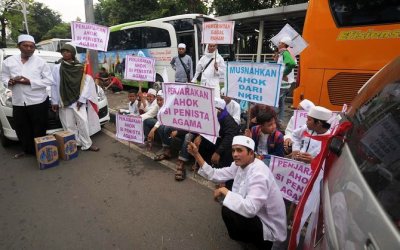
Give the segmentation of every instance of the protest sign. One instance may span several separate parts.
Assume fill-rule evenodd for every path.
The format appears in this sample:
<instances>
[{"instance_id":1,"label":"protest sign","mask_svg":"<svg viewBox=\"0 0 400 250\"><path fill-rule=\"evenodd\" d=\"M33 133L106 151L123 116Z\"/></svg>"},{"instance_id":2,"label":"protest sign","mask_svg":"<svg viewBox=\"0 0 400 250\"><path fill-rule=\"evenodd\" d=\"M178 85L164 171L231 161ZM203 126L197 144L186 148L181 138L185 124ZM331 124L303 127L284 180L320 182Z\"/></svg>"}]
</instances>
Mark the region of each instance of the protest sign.
<instances>
[{"instance_id":1,"label":"protest sign","mask_svg":"<svg viewBox=\"0 0 400 250\"><path fill-rule=\"evenodd\" d=\"M134 56L132 55L126 55L125 64L125 71L124 78L139 81L147 81L154 82L155 80L156 75L155 70L155 59L151 58Z\"/></svg>"},{"instance_id":2,"label":"protest sign","mask_svg":"<svg viewBox=\"0 0 400 250\"><path fill-rule=\"evenodd\" d=\"M264 63L242 62L227 62L227 69L225 83L227 96L238 99L277 107L279 106L279 99L280 87L282 79L283 68L282 65L274 63Z\"/></svg>"},{"instance_id":3,"label":"protest sign","mask_svg":"<svg viewBox=\"0 0 400 250\"><path fill-rule=\"evenodd\" d=\"M214 22L205 22L203 23L202 32L202 43L205 44L232 44L233 42L235 21L226 21L224 22L220 21L216 21Z\"/></svg>"},{"instance_id":4,"label":"protest sign","mask_svg":"<svg viewBox=\"0 0 400 250\"><path fill-rule=\"evenodd\" d=\"M99 25L91 23L87 23L72 21L71 26L72 44L79 47L95 50L102 51L107 51L108 42L109 38L109 27Z\"/></svg>"},{"instance_id":5,"label":"protest sign","mask_svg":"<svg viewBox=\"0 0 400 250\"><path fill-rule=\"evenodd\" d=\"M158 120L161 124L192 132L214 136L218 136L219 130L219 123L218 123L216 110L214 104L214 88L210 88L193 84L171 83L163 83L164 103L158 114Z\"/></svg>"},{"instance_id":6,"label":"protest sign","mask_svg":"<svg viewBox=\"0 0 400 250\"><path fill-rule=\"evenodd\" d=\"M270 167L271 171L280 190L283 197L288 200L296 203L297 204L312 174L311 165L301 162L281 157L271 156Z\"/></svg>"},{"instance_id":7,"label":"protest sign","mask_svg":"<svg viewBox=\"0 0 400 250\"><path fill-rule=\"evenodd\" d=\"M116 136L117 138L125 140L139 143L143 143L144 142L144 138L143 127L142 118L139 116L125 115L117 114L116 117Z\"/></svg>"}]
</instances>

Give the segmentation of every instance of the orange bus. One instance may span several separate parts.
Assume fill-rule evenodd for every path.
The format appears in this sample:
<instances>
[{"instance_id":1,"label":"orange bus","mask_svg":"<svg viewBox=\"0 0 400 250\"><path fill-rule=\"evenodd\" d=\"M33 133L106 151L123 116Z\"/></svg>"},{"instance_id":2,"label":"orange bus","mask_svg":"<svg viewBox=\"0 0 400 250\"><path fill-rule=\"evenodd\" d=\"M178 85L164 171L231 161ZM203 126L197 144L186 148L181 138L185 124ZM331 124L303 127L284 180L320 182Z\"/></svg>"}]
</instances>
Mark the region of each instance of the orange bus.
<instances>
[{"instance_id":1,"label":"orange bus","mask_svg":"<svg viewBox=\"0 0 400 250\"><path fill-rule=\"evenodd\" d=\"M381 68L400 54L400 2L396 0L310 0L303 29L303 37L310 45L300 54L298 85L293 94L293 99L295 107L304 98L308 99L319 105L335 110L341 110L342 104L350 104L360 88Z\"/></svg>"}]
</instances>

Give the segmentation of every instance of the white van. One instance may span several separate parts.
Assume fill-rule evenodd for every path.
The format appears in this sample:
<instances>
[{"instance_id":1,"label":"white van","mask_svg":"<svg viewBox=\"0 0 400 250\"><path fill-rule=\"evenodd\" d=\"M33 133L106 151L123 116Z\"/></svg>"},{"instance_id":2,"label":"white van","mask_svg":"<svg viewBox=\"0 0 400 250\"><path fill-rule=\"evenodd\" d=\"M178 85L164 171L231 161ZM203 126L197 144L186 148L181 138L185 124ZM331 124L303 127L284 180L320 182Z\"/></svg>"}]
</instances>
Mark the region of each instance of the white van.
<instances>
[{"instance_id":1,"label":"white van","mask_svg":"<svg viewBox=\"0 0 400 250\"><path fill-rule=\"evenodd\" d=\"M0 142L3 146L7 146L12 141L18 141L18 138L14 129L14 124L12 108L12 91L8 89L0 82ZM108 109L108 102L104 91L98 87L98 99L100 124L102 125L106 123L110 120ZM61 54L57 52L37 50L35 50L35 55L37 55L44 59L48 64L52 68L61 57ZM57 115L49 108L49 117L47 134L51 134L62 129L61 123ZM0 48L0 73L1 73L3 62L9 56L20 54L20 50L16 48ZM47 92L50 94L50 87Z\"/></svg>"}]
</instances>

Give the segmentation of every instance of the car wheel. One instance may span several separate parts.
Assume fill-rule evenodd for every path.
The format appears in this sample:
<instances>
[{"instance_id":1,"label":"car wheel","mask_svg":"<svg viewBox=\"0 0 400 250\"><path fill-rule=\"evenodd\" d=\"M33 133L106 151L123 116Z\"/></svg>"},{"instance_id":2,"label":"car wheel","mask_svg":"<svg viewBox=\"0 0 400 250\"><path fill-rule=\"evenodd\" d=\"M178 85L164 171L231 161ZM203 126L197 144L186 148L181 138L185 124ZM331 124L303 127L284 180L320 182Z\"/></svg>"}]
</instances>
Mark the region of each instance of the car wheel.
<instances>
[{"instance_id":1,"label":"car wheel","mask_svg":"<svg viewBox=\"0 0 400 250\"><path fill-rule=\"evenodd\" d=\"M0 142L3 147L6 147L10 145L11 143L11 141L7 138L6 138L4 134L4 130L1 121L0 123Z\"/></svg>"}]
</instances>

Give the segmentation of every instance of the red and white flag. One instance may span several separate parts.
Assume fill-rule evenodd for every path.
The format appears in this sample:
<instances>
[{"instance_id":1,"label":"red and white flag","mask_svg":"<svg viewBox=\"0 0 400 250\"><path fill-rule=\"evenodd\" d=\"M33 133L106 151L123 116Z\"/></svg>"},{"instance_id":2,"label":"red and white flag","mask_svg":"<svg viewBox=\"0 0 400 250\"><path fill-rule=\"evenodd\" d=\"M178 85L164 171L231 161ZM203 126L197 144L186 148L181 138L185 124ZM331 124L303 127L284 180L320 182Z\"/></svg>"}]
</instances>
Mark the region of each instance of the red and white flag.
<instances>
[{"instance_id":1,"label":"red and white flag","mask_svg":"<svg viewBox=\"0 0 400 250\"><path fill-rule=\"evenodd\" d=\"M84 73L82 81L84 83L82 87L82 94L86 97L88 101L87 110L88 114L89 134L92 135L96 133L101 130L99 118L98 114L99 110L98 105L98 95L96 89L97 87L95 83L94 78L93 68L91 64L89 52L87 52L86 62L84 68Z\"/></svg>"}]
</instances>

